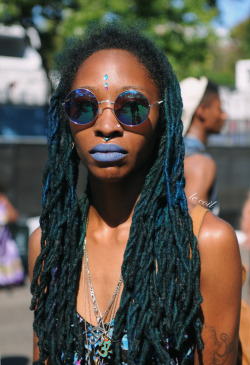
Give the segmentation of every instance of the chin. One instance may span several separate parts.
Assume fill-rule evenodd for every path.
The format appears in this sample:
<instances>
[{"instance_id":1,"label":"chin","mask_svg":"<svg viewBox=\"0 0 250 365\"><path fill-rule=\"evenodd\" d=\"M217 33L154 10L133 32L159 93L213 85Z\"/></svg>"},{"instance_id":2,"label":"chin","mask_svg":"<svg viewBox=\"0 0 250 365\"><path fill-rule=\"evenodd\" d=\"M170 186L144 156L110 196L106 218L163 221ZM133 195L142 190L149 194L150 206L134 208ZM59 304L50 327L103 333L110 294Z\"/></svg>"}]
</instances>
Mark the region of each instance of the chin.
<instances>
[{"instance_id":1,"label":"chin","mask_svg":"<svg viewBox=\"0 0 250 365\"><path fill-rule=\"evenodd\" d=\"M100 181L100 182L111 183L116 183L121 181L125 179L127 175L127 174L123 172L119 169L112 167L107 167L109 168L104 168L99 171L96 173L92 172L91 174L94 179Z\"/></svg>"},{"instance_id":2,"label":"chin","mask_svg":"<svg viewBox=\"0 0 250 365\"><path fill-rule=\"evenodd\" d=\"M100 177L100 179L99 180L104 182L107 183L117 183L123 180L124 178L125 177L118 176L115 174L107 174L106 176Z\"/></svg>"},{"instance_id":3,"label":"chin","mask_svg":"<svg viewBox=\"0 0 250 365\"><path fill-rule=\"evenodd\" d=\"M221 130L221 126L220 128L214 129L213 128L210 132L210 134L219 134Z\"/></svg>"}]
</instances>

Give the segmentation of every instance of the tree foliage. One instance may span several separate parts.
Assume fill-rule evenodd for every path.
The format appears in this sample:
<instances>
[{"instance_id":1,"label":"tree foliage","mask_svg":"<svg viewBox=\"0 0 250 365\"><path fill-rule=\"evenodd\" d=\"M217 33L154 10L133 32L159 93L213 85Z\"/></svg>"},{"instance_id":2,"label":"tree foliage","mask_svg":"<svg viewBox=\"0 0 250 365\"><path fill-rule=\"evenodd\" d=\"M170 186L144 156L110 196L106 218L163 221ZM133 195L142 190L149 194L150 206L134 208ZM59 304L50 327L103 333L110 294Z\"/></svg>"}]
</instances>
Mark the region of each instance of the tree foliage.
<instances>
[{"instance_id":1,"label":"tree foliage","mask_svg":"<svg viewBox=\"0 0 250 365\"><path fill-rule=\"evenodd\" d=\"M233 29L232 30L231 35L236 44L238 54L240 58L245 59L250 59L250 17L238 25Z\"/></svg>"},{"instance_id":2,"label":"tree foliage","mask_svg":"<svg viewBox=\"0 0 250 365\"><path fill-rule=\"evenodd\" d=\"M92 0L91 6L88 6L88 0L79 0L79 9L77 12L73 11L68 11L64 19L61 36L64 37L72 34L72 29L75 34L83 33L86 27L89 23L98 19L103 19L107 21L117 18L123 19L128 24L138 24L148 36L152 37L165 52L168 56L180 79L187 76L195 65L200 65L205 62L206 54L208 51L208 36L211 32L208 28L212 18L217 15L217 8L208 4L206 0L176 0L172 1L160 0L129 0L125 2L121 0L102 1L101 5L99 0Z\"/></svg>"},{"instance_id":3,"label":"tree foliage","mask_svg":"<svg viewBox=\"0 0 250 365\"><path fill-rule=\"evenodd\" d=\"M211 42L210 49L210 55L211 65L207 65L206 72L207 76L216 80L220 84L231 86L235 86L235 65L238 60L243 59L250 59L250 17L236 26L231 30L231 34L226 38L218 39L217 42Z\"/></svg>"},{"instance_id":4,"label":"tree foliage","mask_svg":"<svg viewBox=\"0 0 250 365\"><path fill-rule=\"evenodd\" d=\"M101 0L71 0L53 1L45 0L41 1L33 0L1 0L0 9L0 22L7 24L19 23L25 27L34 26L39 32L42 43L41 53L47 69L53 67L53 59L55 54L62 46L66 38L75 34L82 34L89 23L99 20L110 21L118 18L129 24L138 24L144 32L156 41L167 54L177 74L180 79L190 75L199 76L209 64L211 58L209 45L214 37L212 29L210 25L211 21L218 13L215 0Z\"/></svg>"}]
</instances>

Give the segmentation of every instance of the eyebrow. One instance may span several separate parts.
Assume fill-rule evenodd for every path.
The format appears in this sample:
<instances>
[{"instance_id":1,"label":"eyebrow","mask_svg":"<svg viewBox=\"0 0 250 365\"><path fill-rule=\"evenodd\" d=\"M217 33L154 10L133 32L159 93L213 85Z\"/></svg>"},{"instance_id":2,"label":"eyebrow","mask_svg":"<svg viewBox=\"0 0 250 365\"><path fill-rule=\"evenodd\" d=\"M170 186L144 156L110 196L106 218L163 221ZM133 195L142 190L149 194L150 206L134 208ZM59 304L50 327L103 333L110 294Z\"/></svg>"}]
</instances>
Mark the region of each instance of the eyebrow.
<instances>
[{"instance_id":1,"label":"eyebrow","mask_svg":"<svg viewBox=\"0 0 250 365\"><path fill-rule=\"evenodd\" d=\"M150 93L151 92L147 89L140 86L133 85L133 86L131 85L127 85L129 86L125 86L119 90L121 90L121 92L128 90L135 90L147 92L149 95ZM84 85L86 86L81 86L76 89L87 89L91 91L96 92L100 90L92 86Z\"/></svg>"},{"instance_id":2,"label":"eyebrow","mask_svg":"<svg viewBox=\"0 0 250 365\"><path fill-rule=\"evenodd\" d=\"M132 85L134 86L127 86L122 88L123 91L133 89L133 90L144 91L150 94L150 91L148 89L138 86Z\"/></svg>"}]
</instances>

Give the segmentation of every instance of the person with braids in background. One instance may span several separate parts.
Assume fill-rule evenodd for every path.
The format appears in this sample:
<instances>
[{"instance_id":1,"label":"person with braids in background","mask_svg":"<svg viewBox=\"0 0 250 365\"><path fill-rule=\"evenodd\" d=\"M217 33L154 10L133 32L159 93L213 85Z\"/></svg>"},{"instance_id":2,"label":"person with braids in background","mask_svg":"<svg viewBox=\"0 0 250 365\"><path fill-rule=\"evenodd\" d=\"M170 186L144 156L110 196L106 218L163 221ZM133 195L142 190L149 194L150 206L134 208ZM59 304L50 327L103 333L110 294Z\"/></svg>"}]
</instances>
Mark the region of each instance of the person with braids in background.
<instances>
[{"instance_id":1,"label":"person with braids in background","mask_svg":"<svg viewBox=\"0 0 250 365\"><path fill-rule=\"evenodd\" d=\"M184 150L181 119L182 103L179 84L166 57L155 45L136 30L117 23L109 23L90 28L83 38L70 40L59 61L60 79L59 85L51 101L48 130L48 161L44 173L43 209L39 227L30 237L30 267L32 300L31 309L35 311L34 324L34 364L235 364L237 355L238 330L240 309L241 267L238 247L233 228L202 207L188 204L184 192L185 181L183 168ZM76 194L79 160L85 165L88 171L88 185L82 197Z\"/></svg>"}]
</instances>

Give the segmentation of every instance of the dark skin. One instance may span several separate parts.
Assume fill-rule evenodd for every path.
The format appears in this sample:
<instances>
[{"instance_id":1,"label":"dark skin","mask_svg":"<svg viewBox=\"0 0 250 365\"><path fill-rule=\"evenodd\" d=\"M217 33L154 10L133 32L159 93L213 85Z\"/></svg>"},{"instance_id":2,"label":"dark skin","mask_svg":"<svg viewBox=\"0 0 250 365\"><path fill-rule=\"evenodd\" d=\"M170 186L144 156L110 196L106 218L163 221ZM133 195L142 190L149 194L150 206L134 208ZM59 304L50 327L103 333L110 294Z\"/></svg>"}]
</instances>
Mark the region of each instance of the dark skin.
<instances>
[{"instance_id":1,"label":"dark skin","mask_svg":"<svg viewBox=\"0 0 250 365\"><path fill-rule=\"evenodd\" d=\"M208 202L209 191L214 181L216 174L216 164L212 158L201 154L194 154L194 155L186 157L184 161L185 175L186 182L185 191L187 199L196 204L201 200ZM216 94L208 96L208 102L200 104L194 114L188 133L196 137L204 144L206 144L208 136L212 133L219 133L226 119L226 113L222 111L220 97ZM196 193L195 200L189 198Z\"/></svg>"},{"instance_id":2,"label":"dark skin","mask_svg":"<svg viewBox=\"0 0 250 365\"><path fill-rule=\"evenodd\" d=\"M89 171L89 180L91 192L91 203L86 236L90 270L94 289L99 307L102 313L106 309L120 276L123 257L127 242L135 205L138 200L148 168L149 161L155 141L155 133L158 120L159 111L158 107L151 108L147 121L142 125L135 128L123 127L117 120L112 112L111 107L108 103L103 113L94 123L86 127L78 126L70 123L72 134L78 154ZM218 340L224 332L228 335L228 343L233 343L232 351L224 350L223 361L218 364L235 364L236 352L236 344L240 306L241 277L240 260L237 241L233 229L226 223L215 217L211 213L207 213L201 230L198 244L201 257L201 290L204 300L202 307L205 320L205 325L202 335L205 345L203 355L205 364L217 364L213 359L221 350L213 339L215 331ZM159 90L155 83L149 76L143 65L131 53L121 50L104 50L95 53L84 62L77 73L72 86L72 90L78 87L87 87L93 90L99 101L108 99L113 101L124 88L142 90L151 104L159 100ZM111 143L120 144L127 152L123 159L115 162L107 163L102 163L95 161L89 152L96 144L104 143L103 137L112 135ZM96 324L93 307L89 313L84 304L82 274L77 299L77 311L89 322ZM39 253L41 233L39 228L32 235L30 239L30 272L32 276L35 259ZM109 75L109 90L105 91L103 77L105 73ZM34 335L34 359L38 359L37 339ZM196 356L195 364L199 363ZM205 328L212 327L213 331Z\"/></svg>"}]
</instances>

